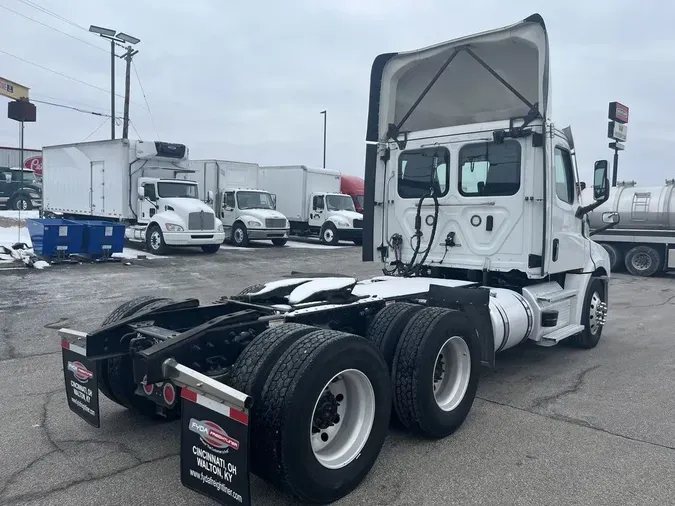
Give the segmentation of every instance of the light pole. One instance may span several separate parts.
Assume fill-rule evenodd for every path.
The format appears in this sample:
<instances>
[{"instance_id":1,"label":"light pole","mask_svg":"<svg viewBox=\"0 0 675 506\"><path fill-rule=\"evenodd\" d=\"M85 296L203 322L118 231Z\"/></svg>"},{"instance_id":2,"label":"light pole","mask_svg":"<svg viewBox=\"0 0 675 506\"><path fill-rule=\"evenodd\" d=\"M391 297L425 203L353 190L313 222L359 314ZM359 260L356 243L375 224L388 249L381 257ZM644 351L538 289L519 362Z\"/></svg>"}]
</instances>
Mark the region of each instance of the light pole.
<instances>
[{"instance_id":1,"label":"light pole","mask_svg":"<svg viewBox=\"0 0 675 506\"><path fill-rule=\"evenodd\" d=\"M94 25L90 25L89 31L95 33L111 42L111 139L115 139L115 55L115 44L121 45L122 43L137 44L141 40L122 32ZM130 80L130 72L129 68L131 61L131 57L139 51L132 52L131 46L127 46L127 52L120 58L127 59L127 64L125 98L125 119L123 133L123 138L127 138L126 134L128 130L128 104Z\"/></svg>"},{"instance_id":2,"label":"light pole","mask_svg":"<svg viewBox=\"0 0 675 506\"><path fill-rule=\"evenodd\" d=\"M323 167L325 170L326 166L326 138L327 116L327 111L325 110L320 113L324 118L323 127Z\"/></svg>"}]
</instances>

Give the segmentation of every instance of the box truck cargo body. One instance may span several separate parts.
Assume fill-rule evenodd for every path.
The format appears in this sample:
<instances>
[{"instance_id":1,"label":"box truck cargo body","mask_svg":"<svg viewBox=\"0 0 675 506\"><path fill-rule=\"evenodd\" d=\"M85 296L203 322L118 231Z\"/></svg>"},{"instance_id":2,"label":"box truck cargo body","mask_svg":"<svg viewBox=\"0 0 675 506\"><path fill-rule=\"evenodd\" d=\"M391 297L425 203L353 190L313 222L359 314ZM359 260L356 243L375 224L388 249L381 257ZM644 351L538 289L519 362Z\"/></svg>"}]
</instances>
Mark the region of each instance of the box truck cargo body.
<instances>
[{"instance_id":1,"label":"box truck cargo body","mask_svg":"<svg viewBox=\"0 0 675 506\"><path fill-rule=\"evenodd\" d=\"M247 247L251 240L269 240L276 246L282 246L286 244L289 234L289 222L283 214L276 210L275 197L267 191L258 188L258 164L223 160L191 160L189 164L194 173L189 176L196 180L200 186L205 203L211 206L222 221L226 238L236 246Z\"/></svg>"},{"instance_id":2,"label":"box truck cargo body","mask_svg":"<svg viewBox=\"0 0 675 506\"><path fill-rule=\"evenodd\" d=\"M363 215L356 212L352 198L348 195L341 193L341 177L339 172L334 170L310 168L302 165L294 166L271 166L259 168L258 186L276 195L277 209L287 217L290 223L290 231L292 235L305 236L318 236L323 243L336 244L341 240L348 240L360 245L362 241L363 233L362 227Z\"/></svg>"},{"instance_id":3,"label":"box truck cargo body","mask_svg":"<svg viewBox=\"0 0 675 506\"><path fill-rule=\"evenodd\" d=\"M152 253L163 253L168 246L201 246L205 252L215 252L224 239L222 225L211 208L200 201L197 182L178 178L179 174L188 174L188 148L181 144L119 139L43 147L43 164L50 169L43 175L43 214L55 214L74 219L104 219L126 223L126 239L137 242L144 242Z\"/></svg>"}]
</instances>

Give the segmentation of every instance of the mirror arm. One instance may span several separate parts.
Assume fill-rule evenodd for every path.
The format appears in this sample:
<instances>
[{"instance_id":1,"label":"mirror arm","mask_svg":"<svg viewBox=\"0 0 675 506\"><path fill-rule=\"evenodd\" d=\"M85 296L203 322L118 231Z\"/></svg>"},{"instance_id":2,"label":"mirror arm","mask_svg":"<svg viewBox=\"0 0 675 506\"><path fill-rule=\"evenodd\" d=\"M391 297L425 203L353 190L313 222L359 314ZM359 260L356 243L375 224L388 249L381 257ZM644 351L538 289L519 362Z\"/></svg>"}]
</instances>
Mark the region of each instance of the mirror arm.
<instances>
[{"instance_id":1,"label":"mirror arm","mask_svg":"<svg viewBox=\"0 0 675 506\"><path fill-rule=\"evenodd\" d=\"M580 206L575 213L575 217L580 218L587 214L601 205L609 199L608 195L601 199L594 202L586 206Z\"/></svg>"},{"instance_id":2,"label":"mirror arm","mask_svg":"<svg viewBox=\"0 0 675 506\"><path fill-rule=\"evenodd\" d=\"M615 223L610 223L598 229L589 232L589 236L592 236L599 233L603 232L617 225L619 223L617 222L613 222Z\"/></svg>"}]
</instances>

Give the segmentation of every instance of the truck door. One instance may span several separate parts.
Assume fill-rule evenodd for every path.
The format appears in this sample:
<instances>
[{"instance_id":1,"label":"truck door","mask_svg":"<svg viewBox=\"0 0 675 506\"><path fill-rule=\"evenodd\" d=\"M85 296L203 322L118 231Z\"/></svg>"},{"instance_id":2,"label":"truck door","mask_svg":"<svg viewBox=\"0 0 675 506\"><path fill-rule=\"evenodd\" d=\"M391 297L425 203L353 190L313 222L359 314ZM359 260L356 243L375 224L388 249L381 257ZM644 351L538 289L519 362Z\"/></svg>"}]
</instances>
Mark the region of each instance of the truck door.
<instances>
[{"instance_id":1,"label":"truck door","mask_svg":"<svg viewBox=\"0 0 675 506\"><path fill-rule=\"evenodd\" d=\"M156 206L157 198L156 188L155 183L147 182L142 184L144 189L145 197L140 203L140 217L139 221L146 223L153 217L157 210Z\"/></svg>"},{"instance_id":2,"label":"truck door","mask_svg":"<svg viewBox=\"0 0 675 506\"><path fill-rule=\"evenodd\" d=\"M90 187L90 210L92 215L96 215L105 212L105 196L104 161L93 161L90 165L91 184Z\"/></svg>"},{"instance_id":3,"label":"truck door","mask_svg":"<svg viewBox=\"0 0 675 506\"><path fill-rule=\"evenodd\" d=\"M235 192L229 191L224 193L223 205L221 209L220 216L222 222L225 229L231 228L237 216L236 209Z\"/></svg>"},{"instance_id":4,"label":"truck door","mask_svg":"<svg viewBox=\"0 0 675 506\"><path fill-rule=\"evenodd\" d=\"M586 250L587 242L582 235L582 220L575 216L575 212L578 205L575 188L574 168L570 151L564 146L560 144L554 144L553 151L553 176L551 180L552 190L549 194L551 199L551 229L548 250L549 272L553 273L562 272L583 268L588 254Z\"/></svg>"},{"instance_id":5,"label":"truck door","mask_svg":"<svg viewBox=\"0 0 675 506\"><path fill-rule=\"evenodd\" d=\"M322 194L313 194L310 207L309 218L309 225L312 227L321 227L325 220L325 196Z\"/></svg>"}]
</instances>

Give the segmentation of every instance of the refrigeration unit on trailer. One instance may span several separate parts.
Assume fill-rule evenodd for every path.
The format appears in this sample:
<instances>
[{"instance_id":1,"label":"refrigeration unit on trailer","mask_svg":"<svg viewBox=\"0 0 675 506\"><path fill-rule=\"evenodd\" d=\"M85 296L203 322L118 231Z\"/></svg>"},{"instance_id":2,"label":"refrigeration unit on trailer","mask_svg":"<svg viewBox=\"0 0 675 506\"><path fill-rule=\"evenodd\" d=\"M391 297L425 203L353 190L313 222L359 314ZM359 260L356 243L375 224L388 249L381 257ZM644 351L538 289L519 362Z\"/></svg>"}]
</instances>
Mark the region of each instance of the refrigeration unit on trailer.
<instances>
[{"instance_id":1,"label":"refrigeration unit on trailer","mask_svg":"<svg viewBox=\"0 0 675 506\"><path fill-rule=\"evenodd\" d=\"M200 246L205 253L216 253L225 238L222 225L211 208L199 200L198 184L193 180L179 179L178 176L193 172L188 168L188 148L181 144L117 139L44 147L43 152L44 175L43 180L43 212L48 215L55 214L68 218L89 220L93 217L102 220L116 221L126 224L126 237L129 241L144 243L150 253L163 254L169 247Z\"/></svg>"},{"instance_id":2,"label":"refrigeration unit on trailer","mask_svg":"<svg viewBox=\"0 0 675 506\"><path fill-rule=\"evenodd\" d=\"M632 275L641 276L651 276L657 273L675 269L675 179L668 179L663 186L640 186L634 181L618 182L616 187L611 187L609 200L588 215L590 227L595 233L593 239L604 247L609 254L612 271L618 271L624 268ZM620 222L612 229L604 231L598 230L603 227L602 214L608 212L616 212L620 217ZM591 199L592 188L586 188L582 195L585 200Z\"/></svg>"},{"instance_id":3,"label":"refrigeration unit on trailer","mask_svg":"<svg viewBox=\"0 0 675 506\"><path fill-rule=\"evenodd\" d=\"M318 236L323 243L335 245L341 240L353 242L358 245L362 244L363 234L362 225L363 215L356 211L352 198L348 195L341 193L341 177L339 172L334 170L310 168L303 165L295 166L268 166L260 168L258 182L260 187L276 195L277 209L286 216L290 224L290 234L298 236Z\"/></svg>"},{"instance_id":4,"label":"refrigeration unit on trailer","mask_svg":"<svg viewBox=\"0 0 675 506\"><path fill-rule=\"evenodd\" d=\"M380 453L392 415L407 429L426 438L445 438L460 428L473 405L482 365L493 366L496 354L527 341L549 347L566 340L583 349L597 346L607 316L609 256L584 229L584 216L608 198L607 161L596 161L594 202L582 207L576 190L577 172L570 152L571 136L551 123L548 39L543 19L536 14L514 25L417 50L378 56L372 66L367 135L363 261L381 261L385 275L360 281L344 273L326 274L296 273L277 281L261 282L215 303L200 304L197 299L137 298L114 310L101 326L90 333L60 329L69 407L96 427L106 418L99 412L98 391L121 405L153 417L181 418L181 483L226 504L250 504L249 472L253 472L304 502L329 503L347 495L363 481ZM304 206L296 205L288 217L303 218ZM300 182L287 175L289 194ZM604 219L612 226L615 215L607 213Z\"/></svg>"},{"instance_id":5,"label":"refrigeration unit on trailer","mask_svg":"<svg viewBox=\"0 0 675 506\"><path fill-rule=\"evenodd\" d=\"M190 160L190 168L195 171L194 178L198 183L207 204L211 206L222 221L226 238L236 245L246 247L251 240L269 240L276 246L282 246L286 244L289 234L289 222L283 214L276 210L276 196L258 188L258 164L223 160Z\"/></svg>"}]
</instances>

